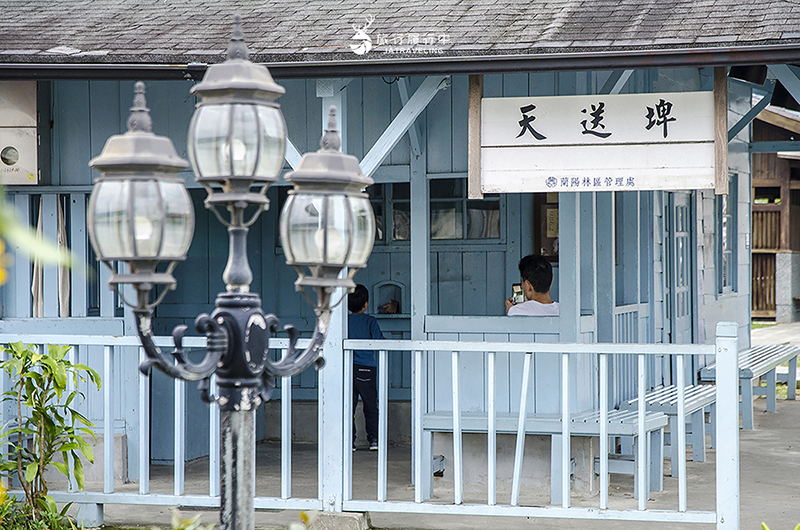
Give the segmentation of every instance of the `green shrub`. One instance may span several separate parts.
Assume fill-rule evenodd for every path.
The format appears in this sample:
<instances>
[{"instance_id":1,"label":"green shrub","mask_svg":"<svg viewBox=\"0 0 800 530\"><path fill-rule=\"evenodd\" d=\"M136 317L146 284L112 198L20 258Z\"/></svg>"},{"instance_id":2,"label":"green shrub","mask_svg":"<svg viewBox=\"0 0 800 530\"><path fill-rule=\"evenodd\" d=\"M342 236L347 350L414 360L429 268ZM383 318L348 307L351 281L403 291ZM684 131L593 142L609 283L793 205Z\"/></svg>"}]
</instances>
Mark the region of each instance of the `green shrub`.
<instances>
[{"instance_id":1,"label":"green shrub","mask_svg":"<svg viewBox=\"0 0 800 530\"><path fill-rule=\"evenodd\" d=\"M100 377L94 370L83 364L72 364L65 356L71 347L48 345L46 354L40 354L36 348L16 342L3 349L8 356L7 360L0 362L0 368L7 373L13 383L12 388L3 394L3 401L13 403L17 416L16 420L6 424L0 438L8 450L0 465L0 473L15 478L25 492L24 506L19 510L12 501L11 513L29 517L34 521L45 521L63 516L48 493L48 488L44 473L51 465L66 476L74 479L79 488L83 489L84 475L81 457L93 463L93 448L81 435L93 437L94 424L72 407L76 400L84 397L79 390L68 391L68 381L73 381L73 388L78 388L79 382L89 381L99 389ZM38 526L19 526L25 529L38 529ZM61 462L52 461L60 454Z\"/></svg>"}]
</instances>

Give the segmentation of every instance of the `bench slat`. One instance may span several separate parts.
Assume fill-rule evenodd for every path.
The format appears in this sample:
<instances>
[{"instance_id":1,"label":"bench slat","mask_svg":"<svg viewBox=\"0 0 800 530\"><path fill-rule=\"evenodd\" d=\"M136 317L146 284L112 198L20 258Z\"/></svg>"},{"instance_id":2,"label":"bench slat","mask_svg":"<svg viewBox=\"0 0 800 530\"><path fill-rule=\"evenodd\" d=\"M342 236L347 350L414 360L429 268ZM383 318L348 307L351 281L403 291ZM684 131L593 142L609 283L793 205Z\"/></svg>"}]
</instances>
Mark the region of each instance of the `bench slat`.
<instances>
[{"instance_id":1,"label":"bench slat","mask_svg":"<svg viewBox=\"0 0 800 530\"><path fill-rule=\"evenodd\" d=\"M677 415L678 395L677 386L673 385L663 387L658 387L647 393L645 397L645 401L648 409L653 411L662 412L669 415ZM716 387L713 385L690 385L685 388L685 407L687 415L697 411L716 402ZM621 408L630 409L635 409L638 405L638 397L620 405Z\"/></svg>"},{"instance_id":2,"label":"bench slat","mask_svg":"<svg viewBox=\"0 0 800 530\"><path fill-rule=\"evenodd\" d=\"M619 410L609 411L608 434L614 436L633 436L638 434L638 416L635 411ZM525 429L527 434L540 434L544 435L561 434L562 430L561 417L557 414L528 414L526 418ZM572 435L587 436L599 435L599 411L572 415L570 430ZM424 430L438 432L452 432L453 424L452 411L430 413L423 415L422 424ZM461 416L462 432L483 433L488 432L488 418L483 412L463 412ZM518 428L518 415L505 413L496 415L496 427L498 433L516 433ZM668 423L667 416L659 412L647 412L645 416L645 428L647 432L665 427Z\"/></svg>"},{"instance_id":3,"label":"bench slat","mask_svg":"<svg viewBox=\"0 0 800 530\"><path fill-rule=\"evenodd\" d=\"M739 375L740 379L750 379L764 375L774 368L787 362L791 359L797 356L800 351L800 347L793 345L761 345L740 352L738 357ZM712 363L701 370L701 380L708 381L714 381L716 374L716 363Z\"/></svg>"}]
</instances>

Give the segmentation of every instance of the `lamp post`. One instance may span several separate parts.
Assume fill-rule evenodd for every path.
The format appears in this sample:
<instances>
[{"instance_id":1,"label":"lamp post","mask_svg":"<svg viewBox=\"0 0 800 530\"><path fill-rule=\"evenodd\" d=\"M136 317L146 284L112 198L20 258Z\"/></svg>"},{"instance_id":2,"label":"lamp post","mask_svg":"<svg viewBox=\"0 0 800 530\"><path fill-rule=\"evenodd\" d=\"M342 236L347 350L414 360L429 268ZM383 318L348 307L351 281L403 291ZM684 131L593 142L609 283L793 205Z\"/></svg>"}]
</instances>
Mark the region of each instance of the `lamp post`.
<instances>
[{"instance_id":1,"label":"lamp post","mask_svg":"<svg viewBox=\"0 0 800 530\"><path fill-rule=\"evenodd\" d=\"M338 288L352 289L354 272L365 266L374 242L375 220L365 188L374 181L362 174L356 158L342 153L333 109L318 152L305 154L297 169L284 177L294 185L281 215L280 232L288 263L298 271L296 286L315 308L316 322L310 345L302 351L295 348L299 333L293 326L285 326L290 342L288 351L278 362L268 359L268 339L278 331L278 317L263 312L259 295L250 292L252 277L246 250L248 228L269 205L265 190L276 180L283 165L286 126L275 99L284 92L265 67L249 62L238 15L225 63L210 66L203 80L191 90L200 98L188 134L189 157L197 180L208 192L205 204L229 230L229 257L223 276L227 291L218 294L213 313L198 315L194 327L208 338L205 356L199 364L188 360L181 345L187 326L173 329L174 350L169 357L153 343L152 311L176 282L171 273L178 262L185 259L192 239L194 216L189 196L178 173L189 165L177 155L170 139L153 134L143 83L137 83L127 133L110 137L100 155L89 163L101 173L92 192L87 218L90 239L99 260L111 267L110 287L122 297L119 285L131 284L136 292L136 301L122 300L133 308L139 337L148 359L139 367L146 375L154 366L171 377L198 382L205 402L219 404L221 428L221 530L253 529L255 474L255 409L270 397L275 377L294 376L313 364L319 369L325 363L320 354L330 320L333 292ZM126 262L129 273L116 273L113 261ZM218 393L210 393L210 376L216 375ZM316 292L316 301L307 295L307 287ZM345 266L350 270L345 278L338 277ZM162 293L154 297L154 287L161 285Z\"/></svg>"}]
</instances>

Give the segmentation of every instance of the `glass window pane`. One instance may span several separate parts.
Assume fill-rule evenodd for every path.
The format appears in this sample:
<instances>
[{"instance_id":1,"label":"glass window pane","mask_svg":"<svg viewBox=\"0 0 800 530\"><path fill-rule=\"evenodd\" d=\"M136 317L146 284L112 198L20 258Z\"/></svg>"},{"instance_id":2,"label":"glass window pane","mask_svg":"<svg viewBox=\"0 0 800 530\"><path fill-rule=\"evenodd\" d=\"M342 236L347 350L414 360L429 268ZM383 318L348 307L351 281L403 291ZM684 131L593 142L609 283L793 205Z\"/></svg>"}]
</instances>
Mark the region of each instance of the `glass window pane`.
<instances>
[{"instance_id":1,"label":"glass window pane","mask_svg":"<svg viewBox=\"0 0 800 530\"><path fill-rule=\"evenodd\" d=\"M393 239L396 241L406 241L410 240L410 203L395 203L393 206Z\"/></svg>"},{"instance_id":2,"label":"glass window pane","mask_svg":"<svg viewBox=\"0 0 800 530\"><path fill-rule=\"evenodd\" d=\"M384 195L384 184L374 184L367 187L366 191L370 198L374 200L378 199L382 199Z\"/></svg>"},{"instance_id":3,"label":"glass window pane","mask_svg":"<svg viewBox=\"0 0 800 530\"><path fill-rule=\"evenodd\" d=\"M430 195L431 199L441 199L464 198L465 194L464 188L465 179L434 179L430 181Z\"/></svg>"},{"instance_id":4,"label":"glass window pane","mask_svg":"<svg viewBox=\"0 0 800 530\"><path fill-rule=\"evenodd\" d=\"M384 237L383 217L383 203L380 201L372 201L371 204L374 212L376 228L375 233L375 241L383 241Z\"/></svg>"},{"instance_id":5,"label":"glass window pane","mask_svg":"<svg viewBox=\"0 0 800 530\"><path fill-rule=\"evenodd\" d=\"M493 238L500 238L500 214L499 201L468 201L467 206L467 239Z\"/></svg>"},{"instance_id":6,"label":"glass window pane","mask_svg":"<svg viewBox=\"0 0 800 530\"><path fill-rule=\"evenodd\" d=\"M460 239L463 237L462 228L462 208L463 206L461 202L431 202L430 233L431 239Z\"/></svg>"},{"instance_id":7,"label":"glass window pane","mask_svg":"<svg viewBox=\"0 0 800 530\"><path fill-rule=\"evenodd\" d=\"M410 200L410 183L397 183L392 185L392 196L393 200Z\"/></svg>"}]
</instances>

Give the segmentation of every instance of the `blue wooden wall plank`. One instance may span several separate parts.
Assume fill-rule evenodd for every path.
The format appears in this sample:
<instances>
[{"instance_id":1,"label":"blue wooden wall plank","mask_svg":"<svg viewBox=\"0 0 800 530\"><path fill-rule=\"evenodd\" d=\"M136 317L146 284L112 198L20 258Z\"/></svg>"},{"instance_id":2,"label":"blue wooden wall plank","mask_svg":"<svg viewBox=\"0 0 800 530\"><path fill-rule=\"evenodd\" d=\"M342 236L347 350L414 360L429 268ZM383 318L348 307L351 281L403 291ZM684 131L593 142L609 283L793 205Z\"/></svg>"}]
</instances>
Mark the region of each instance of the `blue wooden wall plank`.
<instances>
[{"instance_id":1,"label":"blue wooden wall plank","mask_svg":"<svg viewBox=\"0 0 800 530\"><path fill-rule=\"evenodd\" d=\"M516 263L512 260L516 275L506 276L500 273L506 269L506 263L509 258L506 252L490 252L486 254L486 272L485 287L486 298L485 315L505 315L505 306L504 302L510 295L510 285L519 281L514 279L519 275L516 267Z\"/></svg>"},{"instance_id":2,"label":"blue wooden wall plank","mask_svg":"<svg viewBox=\"0 0 800 530\"><path fill-rule=\"evenodd\" d=\"M487 285L486 278L496 272L487 267L486 252L464 252L462 256L463 268L462 283L463 311L459 314L470 315L486 315L488 310L488 305L491 301L487 297Z\"/></svg>"},{"instance_id":3,"label":"blue wooden wall plank","mask_svg":"<svg viewBox=\"0 0 800 530\"><path fill-rule=\"evenodd\" d=\"M362 104L363 98L363 81L360 79L353 79L348 85L346 89L348 119L347 142L347 149L348 153L356 157L360 161L363 157L365 153L364 148L364 128L363 124L364 116L364 109Z\"/></svg>"},{"instance_id":4,"label":"blue wooden wall plank","mask_svg":"<svg viewBox=\"0 0 800 530\"><path fill-rule=\"evenodd\" d=\"M523 97L529 95L528 74L522 73L517 74L503 74L503 97Z\"/></svg>"},{"instance_id":5,"label":"blue wooden wall plank","mask_svg":"<svg viewBox=\"0 0 800 530\"><path fill-rule=\"evenodd\" d=\"M468 164L468 76L455 76L451 78L452 106L452 137L451 141L452 157L452 172L467 172Z\"/></svg>"},{"instance_id":6,"label":"blue wooden wall plank","mask_svg":"<svg viewBox=\"0 0 800 530\"><path fill-rule=\"evenodd\" d=\"M125 94L126 99L121 99L121 83L117 81L91 81L89 85L90 109L90 158L99 156L106 142L110 136L123 133L127 128L126 123L128 111L124 117L120 115L131 106L133 99L133 84L124 84L131 89ZM92 178L98 177L99 173L91 170ZM74 182L74 184L90 184L92 181ZM151 95L147 93L149 99Z\"/></svg>"},{"instance_id":7,"label":"blue wooden wall plank","mask_svg":"<svg viewBox=\"0 0 800 530\"><path fill-rule=\"evenodd\" d=\"M53 147L58 153L58 166L54 168L53 185L89 185L92 180L92 172L88 166L88 159L87 154L92 152L91 145L90 108L89 81L58 81L55 93L55 114L54 119L58 132L56 139L58 144Z\"/></svg>"},{"instance_id":8,"label":"blue wooden wall plank","mask_svg":"<svg viewBox=\"0 0 800 530\"><path fill-rule=\"evenodd\" d=\"M52 184L53 143L52 138L53 132L51 126L53 122L53 93L52 82L44 81L39 81L37 84L37 124L39 140L39 146L37 159L39 172L41 178L40 183L48 185Z\"/></svg>"},{"instance_id":9,"label":"blue wooden wall plank","mask_svg":"<svg viewBox=\"0 0 800 530\"><path fill-rule=\"evenodd\" d=\"M443 173L452 173L452 141L451 118L452 90L442 90L437 93L429 104L425 112L426 133L427 169L428 174Z\"/></svg>"},{"instance_id":10,"label":"blue wooden wall plank","mask_svg":"<svg viewBox=\"0 0 800 530\"><path fill-rule=\"evenodd\" d=\"M462 280L464 273L461 253L453 251L442 251L438 253L438 267L439 309L438 314L443 315L463 315L464 303L462 288Z\"/></svg>"},{"instance_id":11,"label":"blue wooden wall plank","mask_svg":"<svg viewBox=\"0 0 800 530\"><path fill-rule=\"evenodd\" d=\"M309 147L305 133L306 127L306 80L288 79L286 80L278 80L279 84L286 89L286 93L278 99L286 123L287 131L287 136L292 142L301 154L307 152Z\"/></svg>"},{"instance_id":12,"label":"blue wooden wall plank","mask_svg":"<svg viewBox=\"0 0 800 530\"><path fill-rule=\"evenodd\" d=\"M320 140L323 134L322 125L322 100L316 97L316 80L306 80L306 118L305 122L306 144L308 152L314 152L320 148ZM326 108L325 112L328 112Z\"/></svg>"},{"instance_id":13,"label":"blue wooden wall plank","mask_svg":"<svg viewBox=\"0 0 800 530\"><path fill-rule=\"evenodd\" d=\"M365 78L363 81L363 93L365 96L363 103L363 113L361 126L363 131L363 144L364 154L368 153L385 129L391 123L390 95L389 91L391 87L384 82L381 78Z\"/></svg>"},{"instance_id":14,"label":"blue wooden wall plank","mask_svg":"<svg viewBox=\"0 0 800 530\"><path fill-rule=\"evenodd\" d=\"M410 161L410 142L408 132L401 137L401 138L384 163L392 165L407 165ZM388 97L391 110L391 118L394 119L403 107L396 81L390 85Z\"/></svg>"},{"instance_id":15,"label":"blue wooden wall plank","mask_svg":"<svg viewBox=\"0 0 800 530\"><path fill-rule=\"evenodd\" d=\"M503 74L491 74L489 75L484 75L484 97L501 97L503 88Z\"/></svg>"},{"instance_id":16,"label":"blue wooden wall plank","mask_svg":"<svg viewBox=\"0 0 800 530\"><path fill-rule=\"evenodd\" d=\"M528 74L529 78L529 84L530 90L529 95L534 96L548 96L555 95L557 90L556 79L557 74L552 72L539 72Z\"/></svg>"}]
</instances>

